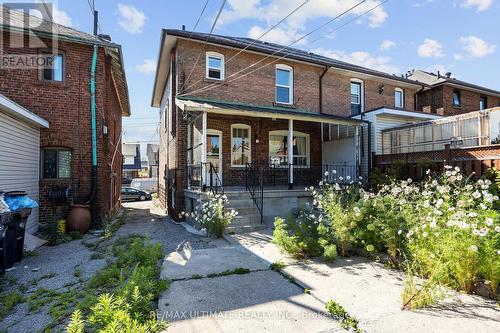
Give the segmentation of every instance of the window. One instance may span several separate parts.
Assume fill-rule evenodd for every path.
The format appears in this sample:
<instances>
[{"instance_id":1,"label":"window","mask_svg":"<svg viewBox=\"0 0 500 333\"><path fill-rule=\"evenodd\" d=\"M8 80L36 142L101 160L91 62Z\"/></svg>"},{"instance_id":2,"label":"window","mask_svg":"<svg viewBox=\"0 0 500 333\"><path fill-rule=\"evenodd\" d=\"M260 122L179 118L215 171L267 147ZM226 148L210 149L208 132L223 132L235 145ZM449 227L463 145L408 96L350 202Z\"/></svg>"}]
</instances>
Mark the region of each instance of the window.
<instances>
[{"instance_id":1,"label":"window","mask_svg":"<svg viewBox=\"0 0 500 333\"><path fill-rule=\"evenodd\" d=\"M357 115L361 113L362 111L362 83L360 82L355 81L351 81L350 89L351 91L351 115Z\"/></svg>"},{"instance_id":2,"label":"window","mask_svg":"<svg viewBox=\"0 0 500 333\"><path fill-rule=\"evenodd\" d=\"M293 70L291 67L284 65L277 65L276 68L276 102L283 104L293 104Z\"/></svg>"},{"instance_id":3,"label":"window","mask_svg":"<svg viewBox=\"0 0 500 333\"><path fill-rule=\"evenodd\" d=\"M42 80L46 81L61 82L63 81L64 65L64 58L62 54L56 54L52 56L52 59L51 66L43 68L41 72L41 76Z\"/></svg>"},{"instance_id":4,"label":"window","mask_svg":"<svg viewBox=\"0 0 500 333\"><path fill-rule=\"evenodd\" d=\"M288 166L288 131L283 130L281 131L271 131L269 134L269 164L277 166ZM293 131L293 165L306 167L309 166L310 156L309 135L304 133Z\"/></svg>"},{"instance_id":5,"label":"window","mask_svg":"<svg viewBox=\"0 0 500 333\"><path fill-rule=\"evenodd\" d=\"M395 88L395 107L398 108L404 108L404 91L400 88Z\"/></svg>"},{"instance_id":6,"label":"window","mask_svg":"<svg viewBox=\"0 0 500 333\"><path fill-rule=\"evenodd\" d=\"M45 179L67 179L71 178L71 166L72 154L70 150L60 149L47 148L42 150L42 177Z\"/></svg>"},{"instance_id":7,"label":"window","mask_svg":"<svg viewBox=\"0 0 500 333\"><path fill-rule=\"evenodd\" d=\"M224 56L221 54L213 52L207 52L206 55L206 78L218 80L223 80L224 78Z\"/></svg>"},{"instance_id":8,"label":"window","mask_svg":"<svg viewBox=\"0 0 500 333\"><path fill-rule=\"evenodd\" d=\"M218 158L219 158L220 154L220 135L216 134L208 134L207 137L207 157Z\"/></svg>"},{"instance_id":9,"label":"window","mask_svg":"<svg viewBox=\"0 0 500 333\"><path fill-rule=\"evenodd\" d=\"M453 106L458 107L462 106L461 105L461 94L460 90L456 89L454 89L453 92Z\"/></svg>"},{"instance_id":10,"label":"window","mask_svg":"<svg viewBox=\"0 0 500 333\"><path fill-rule=\"evenodd\" d=\"M231 126L231 130L232 134L231 139L231 166L235 166L239 167L247 165L246 164L251 162L251 130L250 126L241 124L236 124Z\"/></svg>"},{"instance_id":11,"label":"window","mask_svg":"<svg viewBox=\"0 0 500 333\"><path fill-rule=\"evenodd\" d=\"M485 96L480 96L480 102L479 109L482 110L486 109L487 107L487 97Z\"/></svg>"}]
</instances>

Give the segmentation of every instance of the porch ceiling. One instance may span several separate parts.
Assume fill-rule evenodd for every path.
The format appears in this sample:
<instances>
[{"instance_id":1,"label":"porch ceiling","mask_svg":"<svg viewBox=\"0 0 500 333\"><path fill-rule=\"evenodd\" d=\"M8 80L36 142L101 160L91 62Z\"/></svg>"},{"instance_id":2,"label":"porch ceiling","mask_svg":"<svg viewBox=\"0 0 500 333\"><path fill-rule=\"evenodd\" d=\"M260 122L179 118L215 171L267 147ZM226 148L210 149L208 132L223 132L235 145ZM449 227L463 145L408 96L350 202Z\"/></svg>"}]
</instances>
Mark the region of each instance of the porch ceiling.
<instances>
[{"instance_id":1,"label":"porch ceiling","mask_svg":"<svg viewBox=\"0 0 500 333\"><path fill-rule=\"evenodd\" d=\"M246 104L241 104L223 101L217 101L191 97L176 97L176 105L182 110L186 112L203 112L220 114L279 119L289 119L321 123L355 126L361 126L364 122L360 120L341 116L313 113L305 111L283 107L273 107L257 106Z\"/></svg>"}]
</instances>

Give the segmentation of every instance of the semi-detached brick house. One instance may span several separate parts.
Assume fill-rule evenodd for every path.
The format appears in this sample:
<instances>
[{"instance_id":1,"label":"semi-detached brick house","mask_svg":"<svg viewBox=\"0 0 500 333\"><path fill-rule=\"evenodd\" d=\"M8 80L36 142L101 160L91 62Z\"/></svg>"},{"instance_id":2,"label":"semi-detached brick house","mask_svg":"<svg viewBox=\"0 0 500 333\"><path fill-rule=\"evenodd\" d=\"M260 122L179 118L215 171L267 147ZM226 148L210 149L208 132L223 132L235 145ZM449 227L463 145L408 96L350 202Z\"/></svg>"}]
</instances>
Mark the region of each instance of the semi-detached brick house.
<instances>
[{"instance_id":1,"label":"semi-detached brick house","mask_svg":"<svg viewBox=\"0 0 500 333\"><path fill-rule=\"evenodd\" d=\"M44 70L1 68L0 73L0 93L49 123L48 128L40 130L39 151L40 158L39 177L40 222L47 222L54 216L64 216L72 203L85 203L91 196L91 132L90 75L94 44L98 45L96 76L97 176L96 198L92 204L93 217L101 216L119 205L121 182L121 146L122 116L130 116L130 110L127 84L120 45L113 43L108 38L100 38L60 25L45 21L41 25L37 17L29 17L37 28L32 28L31 33L36 33L43 43L51 47L54 40L57 40L57 49L53 52L54 58L61 66ZM10 10L11 20L10 26L1 26L3 54L37 54L46 50L26 47L22 49L9 47L16 40L28 45L28 32L22 28L23 14ZM17 179L16 170L11 170L10 179ZM19 155L19 163L23 163L22 155ZM32 226L30 230L35 231L37 226Z\"/></svg>"},{"instance_id":2,"label":"semi-detached brick house","mask_svg":"<svg viewBox=\"0 0 500 333\"><path fill-rule=\"evenodd\" d=\"M161 121L159 161L159 198L172 217L182 219L181 212L193 210L198 203L205 198L203 190L208 188L214 192L222 189L238 203L247 191L265 222L277 215L286 215L291 208L299 206L308 200L308 195L304 193L304 186L317 185L327 170L328 177L343 181L356 180L359 176L366 177L370 166L374 141L378 139L372 128L375 121L387 127L439 118L438 115L416 111L418 92L431 87L424 83L339 61L300 50L247 38L240 38L169 29L162 31L157 71L151 106L160 108ZM369 122L365 118L371 114L374 119Z\"/></svg>"}]
</instances>

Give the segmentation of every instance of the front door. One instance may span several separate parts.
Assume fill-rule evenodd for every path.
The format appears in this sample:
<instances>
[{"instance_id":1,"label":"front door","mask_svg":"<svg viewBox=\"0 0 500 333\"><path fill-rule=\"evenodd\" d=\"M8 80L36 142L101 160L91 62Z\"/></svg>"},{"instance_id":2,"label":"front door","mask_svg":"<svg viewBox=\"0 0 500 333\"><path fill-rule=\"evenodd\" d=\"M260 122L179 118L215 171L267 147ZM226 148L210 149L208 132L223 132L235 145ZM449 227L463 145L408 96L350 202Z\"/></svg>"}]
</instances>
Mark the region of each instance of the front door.
<instances>
[{"instance_id":1,"label":"front door","mask_svg":"<svg viewBox=\"0 0 500 333\"><path fill-rule=\"evenodd\" d=\"M206 172L207 174L205 178L207 181L207 186L213 185L214 186L222 186L222 136L220 131L207 130L207 142L206 159L207 163ZM210 170L210 165L212 165L214 169Z\"/></svg>"}]
</instances>

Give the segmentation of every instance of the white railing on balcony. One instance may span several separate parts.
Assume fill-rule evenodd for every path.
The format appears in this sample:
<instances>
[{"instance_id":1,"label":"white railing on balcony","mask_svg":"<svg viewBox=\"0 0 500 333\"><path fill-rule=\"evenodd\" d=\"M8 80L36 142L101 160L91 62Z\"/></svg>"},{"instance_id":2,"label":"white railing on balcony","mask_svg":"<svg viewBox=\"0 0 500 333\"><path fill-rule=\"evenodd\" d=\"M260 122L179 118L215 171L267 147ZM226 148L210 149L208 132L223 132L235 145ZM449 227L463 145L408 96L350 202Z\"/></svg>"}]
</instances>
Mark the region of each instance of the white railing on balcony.
<instances>
[{"instance_id":1,"label":"white railing on balcony","mask_svg":"<svg viewBox=\"0 0 500 333\"><path fill-rule=\"evenodd\" d=\"M448 143L451 148L463 148L477 146L489 145L494 142L498 133L492 133L492 129L495 125L499 127L497 118L500 118L500 108L496 108L481 111L477 111L455 116L408 125L382 130L382 154L393 154L443 150Z\"/></svg>"}]
</instances>

